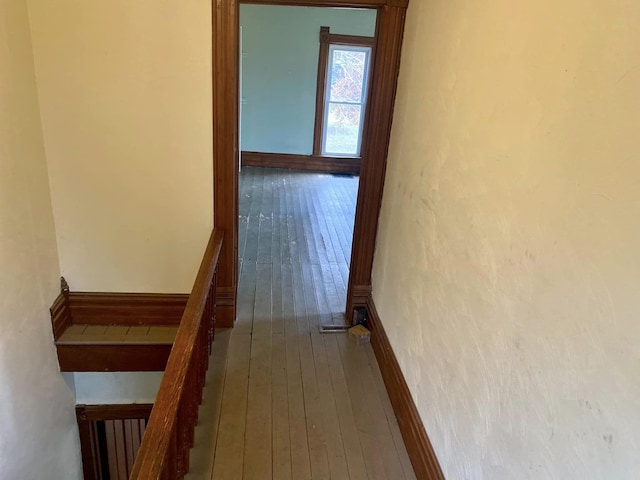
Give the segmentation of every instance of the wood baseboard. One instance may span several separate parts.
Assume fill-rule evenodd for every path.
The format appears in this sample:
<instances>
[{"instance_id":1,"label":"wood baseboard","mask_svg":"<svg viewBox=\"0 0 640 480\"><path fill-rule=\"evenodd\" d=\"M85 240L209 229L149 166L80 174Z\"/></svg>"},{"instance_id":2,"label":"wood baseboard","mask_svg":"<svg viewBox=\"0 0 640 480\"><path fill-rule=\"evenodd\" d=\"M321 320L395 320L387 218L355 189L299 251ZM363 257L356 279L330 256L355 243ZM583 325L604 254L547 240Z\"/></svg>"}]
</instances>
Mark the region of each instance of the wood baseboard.
<instances>
[{"instance_id":1,"label":"wood baseboard","mask_svg":"<svg viewBox=\"0 0 640 480\"><path fill-rule=\"evenodd\" d=\"M417 478L424 480L445 480L443 474L430 441L394 353L379 317L372 297L370 295L367 302L367 320L369 328L372 332L371 341L385 384L391 400L405 444Z\"/></svg>"},{"instance_id":2,"label":"wood baseboard","mask_svg":"<svg viewBox=\"0 0 640 480\"><path fill-rule=\"evenodd\" d=\"M351 158L329 157L313 155L284 154L255 152L243 151L241 156L242 160L242 166L265 167L311 171L323 173L328 173L359 174L361 161L360 158Z\"/></svg>"},{"instance_id":3,"label":"wood baseboard","mask_svg":"<svg viewBox=\"0 0 640 480\"><path fill-rule=\"evenodd\" d=\"M216 328L233 328L235 323L236 315L236 311L235 306L231 305L216 305Z\"/></svg>"},{"instance_id":4,"label":"wood baseboard","mask_svg":"<svg viewBox=\"0 0 640 480\"><path fill-rule=\"evenodd\" d=\"M218 287L216 294L216 328L232 328L234 325L236 317L236 290L232 287Z\"/></svg>"}]
</instances>

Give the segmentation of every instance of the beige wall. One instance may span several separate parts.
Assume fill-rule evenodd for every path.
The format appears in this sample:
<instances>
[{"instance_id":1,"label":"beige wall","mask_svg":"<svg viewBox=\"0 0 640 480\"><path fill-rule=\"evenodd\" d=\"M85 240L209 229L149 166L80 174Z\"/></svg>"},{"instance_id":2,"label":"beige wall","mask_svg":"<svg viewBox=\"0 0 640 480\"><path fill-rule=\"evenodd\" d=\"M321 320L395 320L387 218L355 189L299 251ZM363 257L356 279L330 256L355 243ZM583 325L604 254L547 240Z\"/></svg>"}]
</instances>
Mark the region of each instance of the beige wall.
<instances>
[{"instance_id":1,"label":"beige wall","mask_svg":"<svg viewBox=\"0 0 640 480\"><path fill-rule=\"evenodd\" d=\"M59 292L59 268L47 172L38 107L26 2L22 0L0 0L0 476L3 480L80 479L81 475L73 393L64 382L58 370L48 308Z\"/></svg>"},{"instance_id":2,"label":"beige wall","mask_svg":"<svg viewBox=\"0 0 640 480\"><path fill-rule=\"evenodd\" d=\"M36 71L62 273L74 290L185 292L190 290L213 223L212 189L211 46L210 2L206 0L103 1L93 0L29 0Z\"/></svg>"},{"instance_id":3,"label":"beige wall","mask_svg":"<svg viewBox=\"0 0 640 480\"><path fill-rule=\"evenodd\" d=\"M374 273L374 297L389 337L448 479L636 479L640 473L640 181L640 5L636 0L527 1L415 0L409 9Z\"/></svg>"}]
</instances>

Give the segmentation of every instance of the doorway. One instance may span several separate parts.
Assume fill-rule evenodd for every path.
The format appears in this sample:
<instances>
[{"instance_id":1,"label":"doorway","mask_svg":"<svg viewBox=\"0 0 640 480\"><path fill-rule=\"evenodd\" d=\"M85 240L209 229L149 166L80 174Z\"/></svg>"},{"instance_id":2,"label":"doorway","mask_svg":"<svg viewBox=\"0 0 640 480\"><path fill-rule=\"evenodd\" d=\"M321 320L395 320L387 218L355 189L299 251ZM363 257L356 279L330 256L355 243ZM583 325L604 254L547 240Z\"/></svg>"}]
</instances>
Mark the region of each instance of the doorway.
<instances>
[{"instance_id":1,"label":"doorway","mask_svg":"<svg viewBox=\"0 0 640 480\"><path fill-rule=\"evenodd\" d=\"M265 299L250 293L271 290L272 322L282 321L282 295L294 297L298 310L306 309L305 321L327 331L346 327L345 310L363 136L377 13L375 9L345 9L243 4L240 8L240 132L241 166L239 185L239 303L255 303L255 311L264 314Z\"/></svg>"},{"instance_id":2,"label":"doorway","mask_svg":"<svg viewBox=\"0 0 640 480\"><path fill-rule=\"evenodd\" d=\"M343 8L372 8L377 10L375 51L369 94L368 114L362 130L364 139L361 155L360 174L346 305L347 317L358 307L365 307L371 294L371 271L389 140L407 1L403 0L313 0L254 0L247 3L336 7ZM226 232L218 273L217 317L219 326L233 326L236 316L238 273L238 157L240 153L238 141L239 98L238 94L239 58L239 4L233 0L222 0L213 4L213 66L214 196L215 226Z\"/></svg>"}]
</instances>

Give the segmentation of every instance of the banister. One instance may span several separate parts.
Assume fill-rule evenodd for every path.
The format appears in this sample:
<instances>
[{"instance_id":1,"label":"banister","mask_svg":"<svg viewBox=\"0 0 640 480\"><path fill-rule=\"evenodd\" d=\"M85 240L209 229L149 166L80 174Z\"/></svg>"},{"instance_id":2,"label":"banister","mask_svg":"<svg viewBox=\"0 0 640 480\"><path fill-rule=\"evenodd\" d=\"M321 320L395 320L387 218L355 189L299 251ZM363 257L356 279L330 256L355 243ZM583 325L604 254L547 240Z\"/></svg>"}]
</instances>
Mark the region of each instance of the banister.
<instances>
[{"instance_id":1,"label":"banister","mask_svg":"<svg viewBox=\"0 0 640 480\"><path fill-rule=\"evenodd\" d=\"M215 311L215 276L223 240L223 232L213 229L190 295L184 311L151 414L130 475L129 480L153 480L181 478L188 469L188 452L193 440L193 429L197 420L197 408L200 404L213 334L213 318Z\"/></svg>"}]
</instances>

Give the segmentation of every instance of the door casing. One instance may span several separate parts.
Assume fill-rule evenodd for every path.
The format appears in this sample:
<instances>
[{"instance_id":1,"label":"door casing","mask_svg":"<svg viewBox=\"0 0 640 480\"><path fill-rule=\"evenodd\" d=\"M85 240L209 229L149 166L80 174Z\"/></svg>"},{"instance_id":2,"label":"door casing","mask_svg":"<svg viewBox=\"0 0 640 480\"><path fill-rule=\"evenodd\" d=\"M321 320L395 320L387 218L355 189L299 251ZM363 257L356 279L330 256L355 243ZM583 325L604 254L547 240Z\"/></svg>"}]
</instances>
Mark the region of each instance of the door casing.
<instances>
[{"instance_id":1,"label":"door casing","mask_svg":"<svg viewBox=\"0 0 640 480\"><path fill-rule=\"evenodd\" d=\"M242 0L242 3L269 5L368 8L377 10L375 55L371 75L367 118L364 125L359 186L356 209L346 308L347 318L351 318L354 308L365 307L372 290L371 276L384 181L399 67L403 33L408 0ZM212 49L214 226L225 233L218 270L217 325L221 327L232 327L236 317L238 274L238 222L239 92L239 0L216 0L212 5Z\"/></svg>"}]
</instances>

